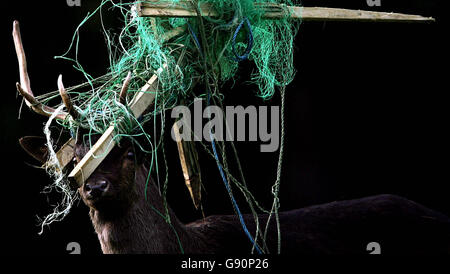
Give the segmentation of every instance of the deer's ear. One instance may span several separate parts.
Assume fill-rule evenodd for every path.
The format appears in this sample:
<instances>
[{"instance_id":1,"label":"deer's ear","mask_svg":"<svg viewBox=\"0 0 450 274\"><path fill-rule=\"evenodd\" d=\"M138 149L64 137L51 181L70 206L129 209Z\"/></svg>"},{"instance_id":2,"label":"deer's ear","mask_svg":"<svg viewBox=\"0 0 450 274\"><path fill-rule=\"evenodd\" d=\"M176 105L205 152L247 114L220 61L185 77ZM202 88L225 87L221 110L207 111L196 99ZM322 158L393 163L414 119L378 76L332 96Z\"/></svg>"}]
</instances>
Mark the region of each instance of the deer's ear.
<instances>
[{"instance_id":1,"label":"deer's ear","mask_svg":"<svg viewBox=\"0 0 450 274\"><path fill-rule=\"evenodd\" d=\"M48 150L46 144L46 139L42 137L28 136L20 139L19 138L19 142L22 148L30 155L37 160L42 163L45 163L48 159Z\"/></svg>"}]
</instances>

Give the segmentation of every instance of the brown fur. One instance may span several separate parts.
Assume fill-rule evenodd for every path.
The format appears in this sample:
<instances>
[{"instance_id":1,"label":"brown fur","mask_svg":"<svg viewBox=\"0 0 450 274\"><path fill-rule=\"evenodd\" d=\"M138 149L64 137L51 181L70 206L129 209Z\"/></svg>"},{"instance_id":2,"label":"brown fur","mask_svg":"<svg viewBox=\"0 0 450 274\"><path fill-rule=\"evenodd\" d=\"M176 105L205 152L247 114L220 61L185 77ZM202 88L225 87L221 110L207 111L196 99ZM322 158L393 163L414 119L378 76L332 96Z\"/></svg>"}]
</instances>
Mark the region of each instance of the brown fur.
<instances>
[{"instance_id":1,"label":"brown fur","mask_svg":"<svg viewBox=\"0 0 450 274\"><path fill-rule=\"evenodd\" d=\"M171 222L171 227L155 210L164 213L163 201L157 187L150 180L146 200L145 189L148 172L139 156L129 158L129 152L133 152L131 144L125 144L120 147L116 147L87 181L105 180L109 182L109 190L98 200L89 200L82 186L79 191L85 204L90 207L90 216L104 253L131 253L172 254L181 252L178 242L177 235L185 253L226 253L230 254L249 253L252 249L251 243L244 233L237 216L211 216L199 221L185 225L180 222L169 207L168 211ZM280 213L281 235L281 252L289 254L299 253L306 254L367 254L366 245L370 242L375 241L381 244L383 254L450 254L450 219L446 216L403 198L393 195L379 195L361 199L336 202ZM267 244L272 252L276 251L278 238L275 224L272 220L268 233ZM253 216L244 215L244 219L250 231L254 233L256 229ZM87 151L83 145L77 144L75 151L76 158L80 160ZM265 223L268 215L259 215L260 223ZM27 140L22 140L21 144L26 146ZM33 148L27 151L42 151Z\"/></svg>"}]
</instances>

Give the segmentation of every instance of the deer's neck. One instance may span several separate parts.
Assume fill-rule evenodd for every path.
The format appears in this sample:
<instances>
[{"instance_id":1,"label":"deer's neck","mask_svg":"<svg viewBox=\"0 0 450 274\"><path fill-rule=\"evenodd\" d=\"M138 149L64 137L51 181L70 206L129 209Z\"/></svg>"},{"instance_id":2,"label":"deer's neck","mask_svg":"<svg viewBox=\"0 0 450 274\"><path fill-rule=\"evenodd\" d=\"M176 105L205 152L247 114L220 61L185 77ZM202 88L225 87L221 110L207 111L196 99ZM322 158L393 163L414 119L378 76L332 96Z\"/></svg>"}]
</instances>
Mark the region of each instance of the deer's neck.
<instances>
[{"instance_id":1,"label":"deer's neck","mask_svg":"<svg viewBox=\"0 0 450 274\"><path fill-rule=\"evenodd\" d=\"M147 190L147 198L144 194L145 190L146 172L143 168L136 173L136 191L137 197L126 210L120 211L115 214L106 214L93 209L90 212L91 219L100 241L103 253L135 253L158 254L166 254L181 253L182 250L191 253L197 251L203 250L201 236L194 231L184 226L176 217L169 207L168 212L170 219L170 225L165 217L166 215L166 210L163 205L163 201L157 189L157 187L150 183Z\"/></svg>"}]
</instances>

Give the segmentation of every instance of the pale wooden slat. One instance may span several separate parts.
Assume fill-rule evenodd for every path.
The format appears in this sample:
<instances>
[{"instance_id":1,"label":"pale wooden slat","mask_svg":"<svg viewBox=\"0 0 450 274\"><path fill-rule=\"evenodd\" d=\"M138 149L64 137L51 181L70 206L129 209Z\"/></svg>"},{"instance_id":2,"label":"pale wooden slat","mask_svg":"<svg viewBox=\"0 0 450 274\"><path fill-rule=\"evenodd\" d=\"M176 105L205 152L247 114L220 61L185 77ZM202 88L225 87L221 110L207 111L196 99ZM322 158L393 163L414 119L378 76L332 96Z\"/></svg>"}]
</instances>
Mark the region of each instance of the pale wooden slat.
<instances>
[{"instance_id":1,"label":"pale wooden slat","mask_svg":"<svg viewBox=\"0 0 450 274\"><path fill-rule=\"evenodd\" d=\"M362 10L354 10L333 8L317 7L291 7L292 11L292 17L301 19L304 21L348 21L371 22L401 22L405 23L426 22L433 22L435 18L429 17L425 17L418 15L403 14L399 13L366 11Z\"/></svg>"},{"instance_id":2,"label":"pale wooden slat","mask_svg":"<svg viewBox=\"0 0 450 274\"><path fill-rule=\"evenodd\" d=\"M79 186L83 186L82 185L102 162L115 146L115 143L113 139L115 135L115 125L111 125L71 172L68 177L70 182ZM149 81L141 89L133 99L130 104L130 109L134 116L137 117L141 116L144 112L153 102L156 96L158 81L158 75L153 75ZM161 73L162 69L161 67L156 74Z\"/></svg>"},{"instance_id":3,"label":"pale wooden slat","mask_svg":"<svg viewBox=\"0 0 450 274\"><path fill-rule=\"evenodd\" d=\"M185 181L185 184L189 191L191 198L196 209L198 209L200 205L201 201L201 173L197 150L196 150L194 141L187 141L182 139L180 135L180 131L179 126L177 121L172 128L176 141L178 149L180 161ZM183 130L189 130L185 126L184 124Z\"/></svg>"},{"instance_id":4,"label":"pale wooden slat","mask_svg":"<svg viewBox=\"0 0 450 274\"><path fill-rule=\"evenodd\" d=\"M153 102L156 96L158 81L158 75L164 70L162 69L168 66L163 64L163 68L158 69L157 73L151 77L151 79L142 87L140 91L133 99L130 103L130 109L135 117L140 117L144 112Z\"/></svg>"},{"instance_id":5,"label":"pale wooden slat","mask_svg":"<svg viewBox=\"0 0 450 274\"><path fill-rule=\"evenodd\" d=\"M316 7L306 7L284 6L272 3L261 3L256 5L265 12L263 17L269 19L275 19L284 18L289 14L290 19L300 19L303 21L358 21L365 22L369 21L374 22L431 22L435 19L431 17L425 17L418 15L413 15L398 13L343 9L336 8ZM197 16L196 11L188 1L182 1L175 3L159 1L154 3L148 2L142 3L138 3L136 8L139 16L146 17L193 17ZM215 12L211 5L203 4L200 8L200 12L202 16L206 16L215 17L219 15Z\"/></svg>"},{"instance_id":6,"label":"pale wooden slat","mask_svg":"<svg viewBox=\"0 0 450 274\"><path fill-rule=\"evenodd\" d=\"M156 1L155 3L147 2L137 3L136 8L138 15L142 17L192 17L197 16L196 12L192 5L189 1L180 1L175 3L163 1ZM200 8L201 14L204 16L209 16L213 17L217 16L217 14L208 3L203 3Z\"/></svg>"},{"instance_id":7,"label":"pale wooden slat","mask_svg":"<svg viewBox=\"0 0 450 274\"><path fill-rule=\"evenodd\" d=\"M76 166L69 175L68 178L71 183L78 186L82 186L84 182L95 170L101 163L104 159L107 154L114 148L114 144L113 140L115 127L111 125L106 131Z\"/></svg>"},{"instance_id":8,"label":"pale wooden slat","mask_svg":"<svg viewBox=\"0 0 450 274\"><path fill-rule=\"evenodd\" d=\"M70 138L59 150L56 154L56 156L61 168L63 169L73 160L74 154L75 140L72 138Z\"/></svg>"}]
</instances>

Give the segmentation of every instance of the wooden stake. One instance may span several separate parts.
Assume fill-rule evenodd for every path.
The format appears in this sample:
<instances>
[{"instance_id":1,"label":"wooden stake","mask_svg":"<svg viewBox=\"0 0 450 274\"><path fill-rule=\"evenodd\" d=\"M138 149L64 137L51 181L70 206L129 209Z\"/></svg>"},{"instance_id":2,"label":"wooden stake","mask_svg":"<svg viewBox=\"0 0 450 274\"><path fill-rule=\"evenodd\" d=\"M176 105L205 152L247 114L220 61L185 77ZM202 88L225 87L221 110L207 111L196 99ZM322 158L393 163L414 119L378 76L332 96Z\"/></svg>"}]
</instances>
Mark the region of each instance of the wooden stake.
<instances>
[{"instance_id":1,"label":"wooden stake","mask_svg":"<svg viewBox=\"0 0 450 274\"><path fill-rule=\"evenodd\" d=\"M413 15L388 12L379 12L359 10L340 9L334 8L316 7L310 8L306 7L302 8L296 7L291 7L293 13L293 18L298 18L304 21L348 21L371 22L390 22L409 23L432 22L436 20L431 17L425 17L418 15ZM276 17L278 14L267 14L268 17L272 16Z\"/></svg>"},{"instance_id":2,"label":"wooden stake","mask_svg":"<svg viewBox=\"0 0 450 274\"><path fill-rule=\"evenodd\" d=\"M186 185L189 191L195 207L197 209L199 208L201 201L201 173L197 150L196 150L194 141L188 141L182 140L180 134L180 130L177 121L173 127L173 131L176 139L179 155L181 165ZM184 127L183 126L183 130L189 130Z\"/></svg>"},{"instance_id":3,"label":"wooden stake","mask_svg":"<svg viewBox=\"0 0 450 274\"><path fill-rule=\"evenodd\" d=\"M69 175L68 178L72 185L76 185L79 187L83 185L84 181L90 176L101 163L109 152L113 149L115 145L113 140L115 127L112 124L101 137L88 152L72 171Z\"/></svg>"},{"instance_id":4,"label":"wooden stake","mask_svg":"<svg viewBox=\"0 0 450 274\"><path fill-rule=\"evenodd\" d=\"M74 156L75 139L71 138L62 146L56 154L56 156L61 167L63 169L71 162Z\"/></svg>"},{"instance_id":5,"label":"wooden stake","mask_svg":"<svg viewBox=\"0 0 450 274\"><path fill-rule=\"evenodd\" d=\"M115 146L114 138L116 125L111 125L77 165L68 176L70 182L78 187L82 186L89 177L102 162ZM157 74L153 75L151 78L141 90L133 99L130 104L130 109L135 117L140 117L144 112L153 102L156 96L158 85L158 76L167 65L164 66L158 70Z\"/></svg>"},{"instance_id":6,"label":"wooden stake","mask_svg":"<svg viewBox=\"0 0 450 274\"><path fill-rule=\"evenodd\" d=\"M264 12L263 17L267 19L281 19L287 17L294 19L299 19L303 21L348 21L371 22L406 22L410 23L421 22L431 22L436 21L431 17L425 17L418 15L413 15L397 13L368 11L320 7L304 7L288 6L272 3L256 3L255 6ZM144 17L197 17L196 12L190 1L180 1L176 3L165 1L158 1L154 3L148 1L136 4L136 8L139 16ZM218 13L214 10L212 5L205 3L200 6L200 12L202 16L217 17Z\"/></svg>"}]
</instances>

